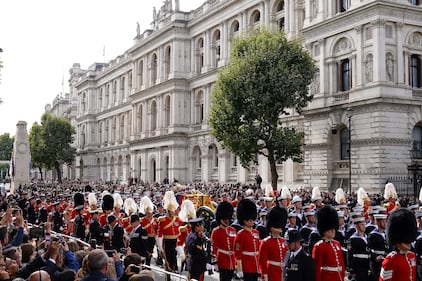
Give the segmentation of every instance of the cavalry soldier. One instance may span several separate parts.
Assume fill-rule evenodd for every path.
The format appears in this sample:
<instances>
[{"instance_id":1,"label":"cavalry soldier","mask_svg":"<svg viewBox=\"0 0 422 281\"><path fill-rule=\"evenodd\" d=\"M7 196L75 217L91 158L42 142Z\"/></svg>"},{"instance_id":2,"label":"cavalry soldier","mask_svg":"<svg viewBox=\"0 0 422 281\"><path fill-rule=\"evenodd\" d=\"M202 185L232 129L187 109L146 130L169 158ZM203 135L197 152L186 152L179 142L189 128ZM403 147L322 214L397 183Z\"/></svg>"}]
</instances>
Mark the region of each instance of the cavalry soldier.
<instances>
[{"instance_id":1,"label":"cavalry soldier","mask_svg":"<svg viewBox=\"0 0 422 281\"><path fill-rule=\"evenodd\" d=\"M338 215L334 208L330 205L326 205L316 212L318 224L317 229L323 239L316 243L313 249L312 256L314 260L316 275L315 281L344 281L345 275L345 268L341 246L339 242L334 240L336 230L338 229Z\"/></svg>"},{"instance_id":2,"label":"cavalry soldier","mask_svg":"<svg viewBox=\"0 0 422 281\"><path fill-rule=\"evenodd\" d=\"M148 196L144 196L141 200L140 206L139 210L141 214L144 214L144 216L141 220L142 227L146 230L148 238L147 245L147 255L145 264L149 266L151 261L152 255L156 241L155 237L157 232L158 224L157 220L153 216L154 206L151 200ZM159 255L162 253L158 253Z\"/></svg>"},{"instance_id":3,"label":"cavalry soldier","mask_svg":"<svg viewBox=\"0 0 422 281\"><path fill-rule=\"evenodd\" d=\"M238 222L242 225L243 229L238 232L235 238L235 252L237 260L237 270L240 275L243 275L245 281L257 281L259 276L259 270L258 253L260 241L259 238L259 232L253 228L253 226L257 216L257 211L255 203L248 199L243 199L238 204L236 213Z\"/></svg>"},{"instance_id":4,"label":"cavalry soldier","mask_svg":"<svg viewBox=\"0 0 422 281\"><path fill-rule=\"evenodd\" d=\"M391 246L394 247L394 251L390 252L383 261L379 281L390 281L409 280L413 281L416 280L416 255L410 251L412 242L414 241L418 234L415 217L410 210L404 208L400 208L390 213L390 214L387 224L387 234L388 240Z\"/></svg>"},{"instance_id":5,"label":"cavalry soldier","mask_svg":"<svg viewBox=\"0 0 422 281\"><path fill-rule=\"evenodd\" d=\"M191 233L192 230L189 221L196 218L195 207L192 201L188 199L184 199L182 203L179 214L178 215L181 220L185 223L179 227L179 234L176 245L177 257L178 268L183 272L183 265L185 261L186 255L186 248L185 250L187 236Z\"/></svg>"},{"instance_id":6,"label":"cavalry soldier","mask_svg":"<svg viewBox=\"0 0 422 281\"><path fill-rule=\"evenodd\" d=\"M312 192L311 201L315 210L316 211L322 208L324 205L322 202L322 198L320 188L317 186L315 186L312 190Z\"/></svg>"},{"instance_id":7,"label":"cavalry soldier","mask_svg":"<svg viewBox=\"0 0 422 281\"><path fill-rule=\"evenodd\" d=\"M380 274L382 262L387 254L388 253L388 249L386 241L386 236L385 232L386 226L386 222L387 214L375 214L374 216L376 224L376 228L369 234L368 238L368 242L371 252L370 268L373 276L374 280L378 280Z\"/></svg>"},{"instance_id":8,"label":"cavalry soldier","mask_svg":"<svg viewBox=\"0 0 422 281\"><path fill-rule=\"evenodd\" d=\"M213 256L216 257L217 264L219 269L219 273L220 281L228 281L232 280L236 263L234 249L234 241L236 234L236 230L230 226L230 221L233 215L233 207L230 203L226 201L221 201L217 207L216 214L216 220L219 226L213 229L211 234L212 252Z\"/></svg>"},{"instance_id":9,"label":"cavalry soldier","mask_svg":"<svg viewBox=\"0 0 422 281\"><path fill-rule=\"evenodd\" d=\"M88 195L88 201L89 207L89 211L97 210L97 199L95 193L91 192Z\"/></svg>"},{"instance_id":10,"label":"cavalry soldier","mask_svg":"<svg viewBox=\"0 0 422 281\"><path fill-rule=\"evenodd\" d=\"M268 218L266 226L270 233L270 236L261 241L259 249L259 264L261 275L265 281L271 280L272 281L282 281L282 269L284 265L286 252L289 250L285 244L285 240L282 235L285 229L287 218L287 209L279 206L272 208L268 215Z\"/></svg>"},{"instance_id":11,"label":"cavalry soldier","mask_svg":"<svg viewBox=\"0 0 422 281\"><path fill-rule=\"evenodd\" d=\"M136 203L133 198L130 198L130 197L124 200L123 206L124 212L125 210L126 217L121 219L121 225L124 229L127 235L131 233L133 229L131 221L131 216L137 214L138 210L137 204Z\"/></svg>"},{"instance_id":12,"label":"cavalry soldier","mask_svg":"<svg viewBox=\"0 0 422 281\"><path fill-rule=\"evenodd\" d=\"M370 281L369 270L369 262L370 254L367 237L365 233L365 218L362 216L353 219L354 226L356 231L351 237L348 244L348 259L351 277L352 275L358 281Z\"/></svg>"},{"instance_id":13,"label":"cavalry soldier","mask_svg":"<svg viewBox=\"0 0 422 281\"><path fill-rule=\"evenodd\" d=\"M366 222L369 220L368 213L371 209L370 205L371 201L365 190L361 187L357 190L357 201L359 205L363 208L363 215L365 219L365 223Z\"/></svg>"},{"instance_id":14,"label":"cavalry soldier","mask_svg":"<svg viewBox=\"0 0 422 281\"><path fill-rule=\"evenodd\" d=\"M157 237L157 245L158 249L162 252L165 263L165 267L167 271L177 272L177 254L176 249L177 239L179 235L179 227L183 225L183 221L176 215L176 211L179 206L177 202L173 191L170 190L165 193L163 200L163 206L167 211L167 215L159 218ZM166 275L166 280L170 280L170 276Z\"/></svg>"},{"instance_id":15,"label":"cavalry soldier","mask_svg":"<svg viewBox=\"0 0 422 281\"><path fill-rule=\"evenodd\" d=\"M387 215L388 215L393 211L399 208L400 206L399 202L396 200L398 200L398 196L394 185L393 183L387 183L385 186L384 195L384 199L389 201L383 205L387 210Z\"/></svg>"},{"instance_id":16,"label":"cavalry soldier","mask_svg":"<svg viewBox=\"0 0 422 281\"><path fill-rule=\"evenodd\" d=\"M298 230L289 230L286 234L286 240L289 250L286 255L285 266L284 264L283 273L284 279L282 280L289 281L315 281L315 273L314 264L312 259L310 255L303 249L301 245L302 239Z\"/></svg>"}]
</instances>

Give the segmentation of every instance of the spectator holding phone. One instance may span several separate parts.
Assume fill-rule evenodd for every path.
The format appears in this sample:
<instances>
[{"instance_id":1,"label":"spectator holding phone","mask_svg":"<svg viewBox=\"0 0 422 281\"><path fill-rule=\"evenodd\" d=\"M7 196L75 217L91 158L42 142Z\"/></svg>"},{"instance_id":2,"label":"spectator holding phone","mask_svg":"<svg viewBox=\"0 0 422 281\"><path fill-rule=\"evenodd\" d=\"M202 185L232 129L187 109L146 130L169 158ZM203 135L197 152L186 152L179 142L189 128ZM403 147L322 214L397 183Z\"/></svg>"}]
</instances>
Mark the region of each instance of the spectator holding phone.
<instances>
[{"instance_id":1,"label":"spectator holding phone","mask_svg":"<svg viewBox=\"0 0 422 281\"><path fill-rule=\"evenodd\" d=\"M93 250L88 254L87 259L88 266L90 270L89 273L80 281L99 281L97 280L106 281L116 281L108 277L108 257L104 250L98 249L94 249L96 250ZM117 272L117 267L119 264L121 269L121 263L116 263L116 270Z\"/></svg>"},{"instance_id":2,"label":"spectator holding phone","mask_svg":"<svg viewBox=\"0 0 422 281\"><path fill-rule=\"evenodd\" d=\"M132 253L127 255L124 259L123 264L125 269L123 274L120 278L119 281L128 281L131 276L135 274L139 273L142 263L142 258L139 254L135 253Z\"/></svg>"}]
</instances>

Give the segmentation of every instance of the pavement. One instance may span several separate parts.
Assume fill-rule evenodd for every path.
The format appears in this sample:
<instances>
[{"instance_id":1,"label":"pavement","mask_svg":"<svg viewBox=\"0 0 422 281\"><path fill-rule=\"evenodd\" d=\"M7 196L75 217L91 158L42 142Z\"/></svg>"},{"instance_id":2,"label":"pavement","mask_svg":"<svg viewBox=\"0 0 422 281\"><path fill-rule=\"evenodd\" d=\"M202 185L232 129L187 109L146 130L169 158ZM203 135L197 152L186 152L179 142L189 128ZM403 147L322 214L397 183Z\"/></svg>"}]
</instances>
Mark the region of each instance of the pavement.
<instances>
[{"instance_id":1,"label":"pavement","mask_svg":"<svg viewBox=\"0 0 422 281\"><path fill-rule=\"evenodd\" d=\"M163 272L163 268L160 267L152 264L151 268L155 275L155 280L158 281L166 281L165 278L165 273ZM204 281L218 281L219 279L219 274L215 270L211 276L207 271L205 274ZM187 271L183 271L180 275L175 275L171 276L171 280L174 281L182 281L187 280L188 273ZM152 263L153 263L154 259L153 259Z\"/></svg>"}]
</instances>

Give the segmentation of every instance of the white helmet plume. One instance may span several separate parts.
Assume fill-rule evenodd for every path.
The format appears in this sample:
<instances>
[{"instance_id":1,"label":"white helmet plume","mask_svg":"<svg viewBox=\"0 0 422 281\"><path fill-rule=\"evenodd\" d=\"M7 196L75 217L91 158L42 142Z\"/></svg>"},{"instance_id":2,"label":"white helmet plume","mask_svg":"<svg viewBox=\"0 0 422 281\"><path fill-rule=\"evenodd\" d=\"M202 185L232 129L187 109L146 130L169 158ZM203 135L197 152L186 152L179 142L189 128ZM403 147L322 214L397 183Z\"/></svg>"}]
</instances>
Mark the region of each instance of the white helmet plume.
<instances>
[{"instance_id":1,"label":"white helmet plume","mask_svg":"<svg viewBox=\"0 0 422 281\"><path fill-rule=\"evenodd\" d=\"M347 202L344 190L342 188L338 188L336 191L335 196L335 201L340 205L346 204Z\"/></svg>"},{"instance_id":2,"label":"white helmet plume","mask_svg":"<svg viewBox=\"0 0 422 281\"><path fill-rule=\"evenodd\" d=\"M148 196L143 196L141 200L139 209L140 213L144 214L148 213L152 213L154 210L154 206L151 200Z\"/></svg>"},{"instance_id":3,"label":"white helmet plume","mask_svg":"<svg viewBox=\"0 0 422 281\"><path fill-rule=\"evenodd\" d=\"M97 206L97 199L95 193L91 192L88 195L88 202L90 206Z\"/></svg>"},{"instance_id":4,"label":"white helmet plume","mask_svg":"<svg viewBox=\"0 0 422 281\"><path fill-rule=\"evenodd\" d=\"M163 206L165 210L175 211L179 206L179 205L172 190L168 190L170 191L166 191L163 198Z\"/></svg>"},{"instance_id":5,"label":"white helmet plume","mask_svg":"<svg viewBox=\"0 0 422 281\"><path fill-rule=\"evenodd\" d=\"M398 199L397 193L395 187L393 183L387 183L385 186L384 195L384 199L389 200L387 199L394 198Z\"/></svg>"},{"instance_id":6,"label":"white helmet plume","mask_svg":"<svg viewBox=\"0 0 422 281\"><path fill-rule=\"evenodd\" d=\"M123 205L123 200L120 194L121 193L113 193L114 205L115 208L121 208Z\"/></svg>"},{"instance_id":7,"label":"white helmet plume","mask_svg":"<svg viewBox=\"0 0 422 281\"><path fill-rule=\"evenodd\" d=\"M370 199L365 190L362 187L357 190L357 202L362 206L364 206L364 202L370 200Z\"/></svg>"},{"instance_id":8,"label":"white helmet plume","mask_svg":"<svg viewBox=\"0 0 422 281\"><path fill-rule=\"evenodd\" d=\"M281 195L280 197L284 199L292 199L292 196L290 191L288 187L287 186L283 186L281 191Z\"/></svg>"},{"instance_id":9,"label":"white helmet plume","mask_svg":"<svg viewBox=\"0 0 422 281\"><path fill-rule=\"evenodd\" d=\"M183 201L181 207L179 214L179 218L186 222L187 222L191 219L192 219L196 218L196 214L195 207L192 201L188 199L187 199Z\"/></svg>"},{"instance_id":10,"label":"white helmet plume","mask_svg":"<svg viewBox=\"0 0 422 281\"><path fill-rule=\"evenodd\" d=\"M123 208L127 216L129 216L133 214L136 214L138 209L137 206L137 205L133 198L126 198L123 204Z\"/></svg>"},{"instance_id":11,"label":"white helmet plume","mask_svg":"<svg viewBox=\"0 0 422 281\"><path fill-rule=\"evenodd\" d=\"M311 197L312 201L322 200L322 198L320 190L318 186L315 186L312 190L312 195Z\"/></svg>"}]
</instances>

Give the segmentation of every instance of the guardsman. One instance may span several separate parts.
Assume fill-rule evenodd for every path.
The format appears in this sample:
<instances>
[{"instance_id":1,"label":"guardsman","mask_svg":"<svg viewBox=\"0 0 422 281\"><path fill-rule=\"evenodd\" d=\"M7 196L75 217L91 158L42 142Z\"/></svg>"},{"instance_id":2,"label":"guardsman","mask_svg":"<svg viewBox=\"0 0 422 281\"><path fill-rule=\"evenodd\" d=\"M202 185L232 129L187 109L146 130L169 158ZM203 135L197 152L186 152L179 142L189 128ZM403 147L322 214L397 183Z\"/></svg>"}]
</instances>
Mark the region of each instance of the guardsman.
<instances>
[{"instance_id":1,"label":"guardsman","mask_svg":"<svg viewBox=\"0 0 422 281\"><path fill-rule=\"evenodd\" d=\"M415 240L418 234L415 217L410 210L403 208L399 208L390 213L387 223L387 234L388 240L391 246L395 249L388 254L382 263L382 266L379 281L394 281L405 280L416 281L416 255L410 251L411 247L411 243Z\"/></svg>"},{"instance_id":2,"label":"guardsman","mask_svg":"<svg viewBox=\"0 0 422 281\"><path fill-rule=\"evenodd\" d=\"M315 281L344 281L345 275L345 266L341 246L339 242L334 240L335 234L338 227L338 215L334 208L330 205L326 205L318 210L316 214L318 225L317 223L317 228L322 238L318 243L316 243L313 249L312 256L314 260L315 270Z\"/></svg>"},{"instance_id":3,"label":"guardsman","mask_svg":"<svg viewBox=\"0 0 422 281\"><path fill-rule=\"evenodd\" d=\"M281 281L283 276L282 271L285 261L285 257L288 250L283 237L287 220L287 209L285 208L276 206L272 208L268 215L268 218L266 226L270 233L268 237L261 241L259 249L259 268L264 281Z\"/></svg>"},{"instance_id":4,"label":"guardsman","mask_svg":"<svg viewBox=\"0 0 422 281\"><path fill-rule=\"evenodd\" d=\"M420 224L422 217L422 212L421 210L417 210L415 214L416 215L418 230L418 235L415 242L414 248L417 259L417 280L422 280L422 232L420 228ZM421 197L421 192L420 195Z\"/></svg>"},{"instance_id":5,"label":"guardsman","mask_svg":"<svg viewBox=\"0 0 422 281\"><path fill-rule=\"evenodd\" d=\"M165 193L163 200L163 206L167 211L167 215L159 218L157 237L157 245L158 249L162 252L165 263L165 269L168 271L177 272L177 254L176 249L177 239L179 235L179 227L183 225L183 221L176 215L176 211L180 205L177 202L173 191L170 190ZM166 280L170 280L170 276L166 274Z\"/></svg>"},{"instance_id":6,"label":"guardsman","mask_svg":"<svg viewBox=\"0 0 422 281\"><path fill-rule=\"evenodd\" d=\"M243 274L244 281L257 281L259 276L259 270L258 253L260 241L259 236L259 232L253 228L257 215L257 211L255 203L248 199L243 199L238 204L236 213L238 222L242 225L243 229L238 232L235 238L235 251L237 262L237 271L241 277Z\"/></svg>"},{"instance_id":7,"label":"guardsman","mask_svg":"<svg viewBox=\"0 0 422 281\"><path fill-rule=\"evenodd\" d=\"M371 253L370 268L374 280L378 280L380 274L382 262L387 254L388 250L385 231L386 229L386 224L387 214L375 214L374 216L376 224L376 228L369 234L368 238L368 242Z\"/></svg>"},{"instance_id":8,"label":"guardsman","mask_svg":"<svg viewBox=\"0 0 422 281\"><path fill-rule=\"evenodd\" d=\"M284 281L315 281L315 270L313 261L311 256L305 251L301 245L302 239L298 230L289 230L286 234L286 240L289 250L286 255L285 265L283 271Z\"/></svg>"},{"instance_id":9,"label":"guardsman","mask_svg":"<svg viewBox=\"0 0 422 281\"><path fill-rule=\"evenodd\" d=\"M370 281L369 267L370 251L368 245L368 241L367 236L365 233L365 218L362 216L353 219L354 226L356 231L351 237L348 243L348 266L350 269L350 274L358 281Z\"/></svg>"},{"instance_id":10,"label":"guardsman","mask_svg":"<svg viewBox=\"0 0 422 281\"><path fill-rule=\"evenodd\" d=\"M144 216L141 220L142 227L146 230L148 238L147 247L147 255L145 264L150 266L150 263L156 241L156 236L158 225L157 219L153 217L154 206L151 200L148 196L144 196L141 200L140 206L139 210L141 214L144 214ZM160 254L162 253L157 253Z\"/></svg>"},{"instance_id":11,"label":"guardsman","mask_svg":"<svg viewBox=\"0 0 422 281\"><path fill-rule=\"evenodd\" d=\"M63 229L63 215L59 210L59 202L54 202L53 205L55 209L53 215L53 229L55 232L62 233Z\"/></svg>"},{"instance_id":12,"label":"guardsman","mask_svg":"<svg viewBox=\"0 0 422 281\"><path fill-rule=\"evenodd\" d=\"M114 206L114 199L112 195L108 193L104 193L102 197L102 213L99 219L99 222L102 227L106 227L107 223L107 218L109 214L111 214L112 211ZM105 234L105 238L107 238L106 236Z\"/></svg>"},{"instance_id":13,"label":"guardsman","mask_svg":"<svg viewBox=\"0 0 422 281\"><path fill-rule=\"evenodd\" d=\"M127 235L128 234L129 235L132 231L133 229L131 221L131 216L138 213L138 208L136 203L133 198L130 198L130 197L124 200L123 206L124 212L125 210L126 217L121 219L121 225L124 229Z\"/></svg>"},{"instance_id":14,"label":"guardsman","mask_svg":"<svg viewBox=\"0 0 422 281\"><path fill-rule=\"evenodd\" d=\"M179 227L179 236L178 236L176 249L177 253L177 258L178 268L183 272L183 265L185 261L186 255L186 241L187 237L192 231L189 221L196 218L195 206L191 200L185 199L182 203L179 214L178 215L181 220L185 223Z\"/></svg>"},{"instance_id":15,"label":"guardsman","mask_svg":"<svg viewBox=\"0 0 422 281\"><path fill-rule=\"evenodd\" d=\"M234 212L233 207L230 203L226 201L221 201L217 207L216 214L216 220L219 226L213 229L211 234L212 252L213 255L216 259L219 271L219 275L220 281L228 281L232 280L235 268L236 262L234 248L234 242L236 234L236 230L230 226L230 221L232 218Z\"/></svg>"},{"instance_id":16,"label":"guardsman","mask_svg":"<svg viewBox=\"0 0 422 281\"><path fill-rule=\"evenodd\" d=\"M204 228L202 222L204 218L194 218L189 221L191 231L188 235L186 240L186 244L188 255L187 268L189 272L188 280L204 281L204 274L207 268L207 262L208 264L207 255L205 249L205 242L206 238L203 232Z\"/></svg>"},{"instance_id":17,"label":"guardsman","mask_svg":"<svg viewBox=\"0 0 422 281\"><path fill-rule=\"evenodd\" d=\"M398 196L395 187L393 183L387 183L385 186L384 195L384 199L388 201L384 204L384 206L387 210L387 215L388 215L393 211L399 208L401 206L400 205L398 201Z\"/></svg>"},{"instance_id":18,"label":"guardsman","mask_svg":"<svg viewBox=\"0 0 422 281\"><path fill-rule=\"evenodd\" d=\"M89 229L90 240L95 240L96 245L103 245L104 233L104 229L103 229L98 221L98 210L92 210L90 211L91 219Z\"/></svg>"}]
</instances>

